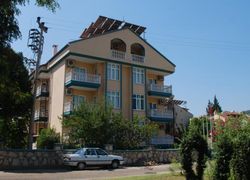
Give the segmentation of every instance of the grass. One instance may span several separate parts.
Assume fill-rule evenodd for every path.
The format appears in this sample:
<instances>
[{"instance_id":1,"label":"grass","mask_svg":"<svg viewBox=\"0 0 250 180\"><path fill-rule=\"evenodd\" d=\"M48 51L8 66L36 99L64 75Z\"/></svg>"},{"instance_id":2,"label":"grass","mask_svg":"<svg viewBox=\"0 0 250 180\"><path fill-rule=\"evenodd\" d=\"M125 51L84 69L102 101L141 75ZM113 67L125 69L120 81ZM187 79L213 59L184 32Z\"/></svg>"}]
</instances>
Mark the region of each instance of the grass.
<instances>
[{"instance_id":1,"label":"grass","mask_svg":"<svg viewBox=\"0 0 250 180\"><path fill-rule=\"evenodd\" d=\"M185 177L180 175L175 175L171 174L167 173L169 174L162 174L152 175L136 176L123 177L119 178L114 178L114 180L185 180Z\"/></svg>"},{"instance_id":2,"label":"grass","mask_svg":"<svg viewBox=\"0 0 250 180\"><path fill-rule=\"evenodd\" d=\"M167 172L163 174L146 175L140 176L130 176L126 177L114 178L114 180L185 180L185 176L180 175L181 166L180 163L171 163L170 168L169 166L169 170L168 174Z\"/></svg>"},{"instance_id":3,"label":"grass","mask_svg":"<svg viewBox=\"0 0 250 180\"><path fill-rule=\"evenodd\" d=\"M112 179L114 180L185 180L185 176L181 175L180 176L181 167L180 163L171 163L170 168L169 167L170 172L169 173L159 174L152 175L134 176L123 177L117 178ZM204 180L208 180L212 179L212 170L214 165L214 161L207 161L206 166L207 164L207 166L204 173Z\"/></svg>"}]
</instances>

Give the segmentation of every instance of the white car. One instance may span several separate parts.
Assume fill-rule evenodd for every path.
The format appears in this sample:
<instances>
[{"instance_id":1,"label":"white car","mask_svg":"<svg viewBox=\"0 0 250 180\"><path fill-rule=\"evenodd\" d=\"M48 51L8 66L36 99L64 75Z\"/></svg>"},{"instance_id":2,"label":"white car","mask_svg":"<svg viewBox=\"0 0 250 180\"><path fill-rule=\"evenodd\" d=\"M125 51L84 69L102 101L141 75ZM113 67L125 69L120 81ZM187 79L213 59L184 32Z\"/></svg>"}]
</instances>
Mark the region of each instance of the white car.
<instances>
[{"instance_id":1,"label":"white car","mask_svg":"<svg viewBox=\"0 0 250 180\"><path fill-rule=\"evenodd\" d=\"M124 161L123 157L114 155L110 155L106 152L103 150L99 148L79 148L75 153L71 154L66 154L64 157L64 165L74 167L76 167L81 170L86 168L86 166L98 166L109 165L113 168L117 168L121 165L123 165Z\"/></svg>"}]
</instances>

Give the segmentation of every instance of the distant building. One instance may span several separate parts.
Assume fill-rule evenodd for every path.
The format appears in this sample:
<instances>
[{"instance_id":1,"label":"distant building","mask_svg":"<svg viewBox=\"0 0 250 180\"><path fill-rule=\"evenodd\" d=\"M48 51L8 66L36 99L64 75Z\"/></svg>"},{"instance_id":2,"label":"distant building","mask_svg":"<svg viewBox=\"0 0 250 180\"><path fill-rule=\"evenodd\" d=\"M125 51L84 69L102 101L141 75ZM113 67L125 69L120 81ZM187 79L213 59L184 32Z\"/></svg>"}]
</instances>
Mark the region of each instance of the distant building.
<instances>
[{"instance_id":1,"label":"distant building","mask_svg":"<svg viewBox=\"0 0 250 180\"><path fill-rule=\"evenodd\" d=\"M193 117L193 114L188 111L188 109L179 105L175 105L174 108L175 116L174 114L175 118L175 128L183 126L183 127L187 127L191 118Z\"/></svg>"},{"instance_id":2,"label":"distant building","mask_svg":"<svg viewBox=\"0 0 250 180\"><path fill-rule=\"evenodd\" d=\"M220 119L221 120L224 122L226 122L228 118L232 117L236 118L240 116L241 114L242 113L234 112L224 111L226 112L223 112L219 114L215 113L213 118L215 121Z\"/></svg>"}]
</instances>

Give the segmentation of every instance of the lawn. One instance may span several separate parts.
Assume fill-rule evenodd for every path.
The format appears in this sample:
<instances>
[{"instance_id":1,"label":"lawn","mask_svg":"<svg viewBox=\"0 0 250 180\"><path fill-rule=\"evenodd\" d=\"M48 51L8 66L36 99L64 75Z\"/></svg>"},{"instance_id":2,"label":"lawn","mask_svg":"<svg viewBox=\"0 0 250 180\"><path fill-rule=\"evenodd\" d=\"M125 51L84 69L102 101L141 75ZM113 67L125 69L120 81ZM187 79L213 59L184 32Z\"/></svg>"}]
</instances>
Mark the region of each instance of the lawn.
<instances>
[{"instance_id":1,"label":"lawn","mask_svg":"<svg viewBox=\"0 0 250 180\"><path fill-rule=\"evenodd\" d=\"M123 177L119 178L114 178L114 180L185 180L185 177L180 175L164 174L158 174L156 175L152 175L136 176Z\"/></svg>"},{"instance_id":2,"label":"lawn","mask_svg":"<svg viewBox=\"0 0 250 180\"><path fill-rule=\"evenodd\" d=\"M185 180L185 176L181 175L180 176L179 170L180 172L181 167L180 163L172 163L170 167L170 171L169 173L159 174L152 175L136 176L130 176L126 177L114 178L114 180ZM206 180L210 180L212 176L211 170L212 172L212 168L214 165L214 161L208 161L206 165L208 165L207 166L204 173L204 179Z\"/></svg>"}]
</instances>

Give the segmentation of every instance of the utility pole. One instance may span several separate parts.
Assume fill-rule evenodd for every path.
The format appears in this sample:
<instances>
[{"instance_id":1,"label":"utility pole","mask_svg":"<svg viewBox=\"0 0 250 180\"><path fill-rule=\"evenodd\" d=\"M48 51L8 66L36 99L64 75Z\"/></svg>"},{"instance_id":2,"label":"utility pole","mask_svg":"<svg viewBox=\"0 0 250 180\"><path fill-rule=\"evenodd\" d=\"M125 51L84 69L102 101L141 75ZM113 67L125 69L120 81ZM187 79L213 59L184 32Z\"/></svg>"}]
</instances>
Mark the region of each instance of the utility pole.
<instances>
[{"instance_id":1,"label":"utility pole","mask_svg":"<svg viewBox=\"0 0 250 180\"><path fill-rule=\"evenodd\" d=\"M35 106L36 96L37 86L38 72L40 64L42 54L43 50L44 38L43 33L47 33L48 29L45 25L45 23L44 22L40 22L41 18L39 17L37 17L37 21L40 31L37 29L30 29L29 34L28 42L28 46L33 52L35 56L36 54L36 66L33 77L33 106L30 121L29 130L28 149L32 150L33 138L33 124L35 116Z\"/></svg>"}]
</instances>

